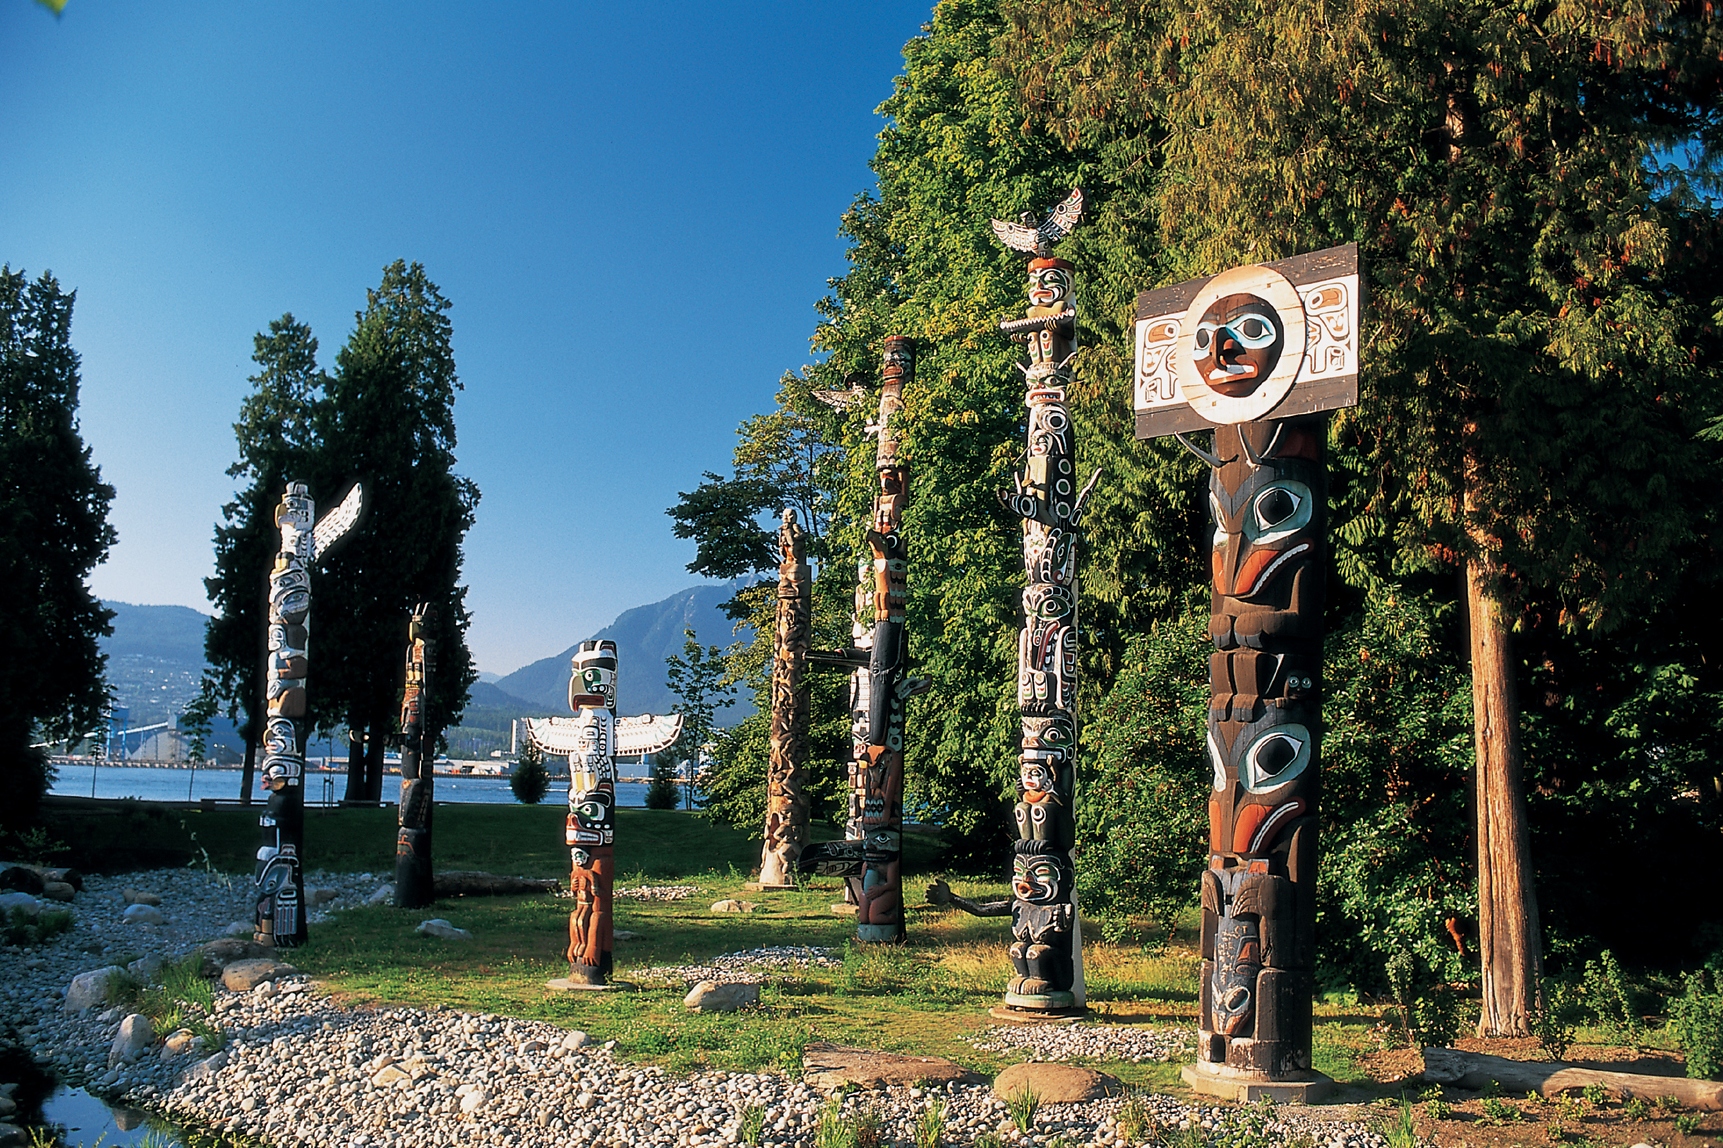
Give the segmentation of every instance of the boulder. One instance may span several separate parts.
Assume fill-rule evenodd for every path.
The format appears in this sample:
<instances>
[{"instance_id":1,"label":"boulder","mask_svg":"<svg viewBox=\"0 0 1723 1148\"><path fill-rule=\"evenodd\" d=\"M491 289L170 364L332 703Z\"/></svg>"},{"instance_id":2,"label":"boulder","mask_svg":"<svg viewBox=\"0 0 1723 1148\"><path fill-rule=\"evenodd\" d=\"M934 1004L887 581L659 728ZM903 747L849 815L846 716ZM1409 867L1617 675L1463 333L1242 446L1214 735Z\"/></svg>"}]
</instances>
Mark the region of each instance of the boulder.
<instances>
[{"instance_id":1,"label":"boulder","mask_svg":"<svg viewBox=\"0 0 1723 1148\"><path fill-rule=\"evenodd\" d=\"M226 965L220 974L224 987L235 992L248 992L260 984L297 971L294 967L267 957L262 957L236 961Z\"/></svg>"},{"instance_id":2,"label":"boulder","mask_svg":"<svg viewBox=\"0 0 1723 1148\"><path fill-rule=\"evenodd\" d=\"M1118 1079L1092 1069L1062 1063L1030 1062L1010 1066L996 1077L993 1088L996 1095L1005 1100L1026 1088L1045 1104L1075 1103L1120 1094L1124 1090Z\"/></svg>"},{"instance_id":3,"label":"boulder","mask_svg":"<svg viewBox=\"0 0 1723 1148\"><path fill-rule=\"evenodd\" d=\"M161 1053L163 1060L182 1054L191 1048L198 1038L188 1029L180 1028L171 1033L164 1041Z\"/></svg>"},{"instance_id":4,"label":"boulder","mask_svg":"<svg viewBox=\"0 0 1723 1148\"><path fill-rule=\"evenodd\" d=\"M306 903L311 907L316 908L335 900L340 894L339 890L325 887L306 888Z\"/></svg>"},{"instance_id":5,"label":"boulder","mask_svg":"<svg viewBox=\"0 0 1723 1148\"><path fill-rule=\"evenodd\" d=\"M72 979L66 991L64 1006L67 1011L81 1012L106 1003L111 983L115 977L124 977L126 970L118 965L112 965L80 974Z\"/></svg>"},{"instance_id":6,"label":"boulder","mask_svg":"<svg viewBox=\"0 0 1723 1148\"><path fill-rule=\"evenodd\" d=\"M873 1089L889 1087L908 1087L923 1082L933 1084L982 1082L985 1078L951 1061L936 1057L902 1055L824 1042L814 1042L805 1046L802 1060L803 1080L822 1091L833 1091L850 1086Z\"/></svg>"},{"instance_id":7,"label":"boulder","mask_svg":"<svg viewBox=\"0 0 1723 1148\"><path fill-rule=\"evenodd\" d=\"M376 906L391 903L394 897L394 885L387 883L380 886L367 897L364 903L368 906Z\"/></svg>"},{"instance_id":8,"label":"boulder","mask_svg":"<svg viewBox=\"0 0 1723 1148\"><path fill-rule=\"evenodd\" d=\"M488 1100L488 1096L482 1088L475 1087L462 1096L459 1103L460 1111L464 1114L469 1114L485 1105Z\"/></svg>"},{"instance_id":9,"label":"boulder","mask_svg":"<svg viewBox=\"0 0 1723 1148\"><path fill-rule=\"evenodd\" d=\"M153 1024L145 1015L133 1013L122 1020L109 1052L108 1063L109 1068L136 1060L154 1040Z\"/></svg>"},{"instance_id":10,"label":"boulder","mask_svg":"<svg viewBox=\"0 0 1723 1148\"><path fill-rule=\"evenodd\" d=\"M127 886L121 893L126 904L140 904L159 907L162 903L160 895L153 892L138 890Z\"/></svg>"},{"instance_id":11,"label":"boulder","mask_svg":"<svg viewBox=\"0 0 1723 1148\"><path fill-rule=\"evenodd\" d=\"M418 935L449 940L472 940L472 934L467 930L455 926L445 919L429 919L421 922L415 931Z\"/></svg>"},{"instance_id":12,"label":"boulder","mask_svg":"<svg viewBox=\"0 0 1723 1148\"><path fill-rule=\"evenodd\" d=\"M410 1082L412 1078L410 1073L393 1064L387 1064L372 1076L370 1082L375 1087L387 1087L405 1081Z\"/></svg>"},{"instance_id":13,"label":"boulder","mask_svg":"<svg viewBox=\"0 0 1723 1148\"><path fill-rule=\"evenodd\" d=\"M44 908L43 904L37 897L22 891L0 893L0 918L10 917L14 909L22 910L25 915L31 918L37 917Z\"/></svg>"},{"instance_id":14,"label":"boulder","mask_svg":"<svg viewBox=\"0 0 1723 1148\"><path fill-rule=\"evenodd\" d=\"M122 923L129 925L164 925L167 921L167 917L159 908L145 904L132 904L126 908L122 914Z\"/></svg>"},{"instance_id":15,"label":"boulder","mask_svg":"<svg viewBox=\"0 0 1723 1148\"><path fill-rule=\"evenodd\" d=\"M724 899L711 904L711 911L715 913L751 913L760 907L757 903L732 899Z\"/></svg>"},{"instance_id":16,"label":"boulder","mask_svg":"<svg viewBox=\"0 0 1723 1148\"><path fill-rule=\"evenodd\" d=\"M126 967L128 974L137 980L145 984L154 983L165 963L165 959L157 954L150 954L131 962Z\"/></svg>"},{"instance_id":17,"label":"boulder","mask_svg":"<svg viewBox=\"0 0 1723 1148\"><path fill-rule=\"evenodd\" d=\"M228 1058L228 1053L224 1050L216 1053L209 1057L195 1063L187 1070L184 1078L188 1081L195 1081L204 1079L212 1075L226 1065Z\"/></svg>"},{"instance_id":18,"label":"boulder","mask_svg":"<svg viewBox=\"0 0 1723 1148\"><path fill-rule=\"evenodd\" d=\"M248 939L234 938L223 938L208 942L199 947L200 972L203 976L212 978L220 976L226 966L237 961L264 957L273 958L274 950Z\"/></svg>"},{"instance_id":19,"label":"boulder","mask_svg":"<svg viewBox=\"0 0 1723 1148\"><path fill-rule=\"evenodd\" d=\"M42 896L48 899L64 902L72 902L77 888L67 882L49 880L44 882Z\"/></svg>"},{"instance_id":20,"label":"boulder","mask_svg":"<svg viewBox=\"0 0 1723 1148\"><path fill-rule=\"evenodd\" d=\"M713 981L702 981L694 986L684 1000L685 1007L695 1012L724 1012L735 1011L758 1003L760 988L759 984L735 983L720 984Z\"/></svg>"},{"instance_id":21,"label":"boulder","mask_svg":"<svg viewBox=\"0 0 1723 1148\"><path fill-rule=\"evenodd\" d=\"M31 1144L32 1138L30 1133L20 1126L10 1123L0 1123L0 1148L26 1148Z\"/></svg>"},{"instance_id":22,"label":"boulder","mask_svg":"<svg viewBox=\"0 0 1723 1148\"><path fill-rule=\"evenodd\" d=\"M27 866L19 865L12 865L0 870L0 889L14 890L35 895L41 894L46 881L39 872Z\"/></svg>"},{"instance_id":23,"label":"boulder","mask_svg":"<svg viewBox=\"0 0 1723 1148\"><path fill-rule=\"evenodd\" d=\"M575 1030L568 1033L561 1042L560 1047L566 1050L574 1050L588 1046L593 1042L586 1032Z\"/></svg>"},{"instance_id":24,"label":"boulder","mask_svg":"<svg viewBox=\"0 0 1723 1148\"><path fill-rule=\"evenodd\" d=\"M253 937L256 932L256 924L251 921L233 921L222 930L221 936L231 938L242 938Z\"/></svg>"}]
</instances>

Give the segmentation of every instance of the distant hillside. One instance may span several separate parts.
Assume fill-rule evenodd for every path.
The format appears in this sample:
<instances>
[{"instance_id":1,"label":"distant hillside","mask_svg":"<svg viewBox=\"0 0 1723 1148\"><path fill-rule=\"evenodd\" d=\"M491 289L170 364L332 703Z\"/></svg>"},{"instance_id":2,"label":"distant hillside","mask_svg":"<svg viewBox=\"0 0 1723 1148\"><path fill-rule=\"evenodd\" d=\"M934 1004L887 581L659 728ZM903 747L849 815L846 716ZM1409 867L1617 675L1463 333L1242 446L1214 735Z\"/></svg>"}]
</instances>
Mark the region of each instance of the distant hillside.
<instances>
[{"instance_id":1,"label":"distant hillside","mask_svg":"<svg viewBox=\"0 0 1723 1148\"><path fill-rule=\"evenodd\" d=\"M113 634L101 640L101 647L108 656L108 678L115 691L117 704L130 708L129 724L136 727L175 719L197 693L204 666L203 643L206 615L182 606L151 606L109 601L102 604L114 612Z\"/></svg>"},{"instance_id":2,"label":"distant hillside","mask_svg":"<svg viewBox=\"0 0 1723 1148\"><path fill-rule=\"evenodd\" d=\"M676 699L666 684L666 658L683 653L684 629L693 629L700 643L726 647L739 638L731 632L733 623L718 607L737 591L734 583L700 585L677 593L661 601L624 611L613 623L589 637L616 641L618 648L618 711L624 714L665 713L675 709ZM579 641L555 656L536 661L496 681L496 688L541 707L539 713L568 714L567 689L571 672L570 661ZM742 699L720 715L720 722L732 723L752 712L751 703ZM743 632L741 640L751 640L751 632Z\"/></svg>"}]
</instances>

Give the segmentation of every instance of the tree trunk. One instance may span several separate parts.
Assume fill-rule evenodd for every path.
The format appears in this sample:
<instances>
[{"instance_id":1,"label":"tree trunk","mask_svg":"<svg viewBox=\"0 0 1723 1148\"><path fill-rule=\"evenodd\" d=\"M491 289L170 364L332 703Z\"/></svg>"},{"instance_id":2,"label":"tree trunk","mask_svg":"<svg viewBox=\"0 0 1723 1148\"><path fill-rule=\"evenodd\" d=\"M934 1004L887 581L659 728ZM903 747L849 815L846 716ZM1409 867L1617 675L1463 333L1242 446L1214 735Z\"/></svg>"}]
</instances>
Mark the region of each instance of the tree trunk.
<instances>
[{"instance_id":1,"label":"tree trunk","mask_svg":"<svg viewBox=\"0 0 1723 1148\"><path fill-rule=\"evenodd\" d=\"M1490 593L1481 559L1468 561L1466 575L1471 654L1477 775L1476 788L1480 951L1482 967L1482 1010L1478 1028L1479 1036L1525 1036L1540 993L1541 947L1519 748L1515 678L1509 635L1498 603Z\"/></svg>"},{"instance_id":2,"label":"tree trunk","mask_svg":"<svg viewBox=\"0 0 1723 1148\"><path fill-rule=\"evenodd\" d=\"M342 804L351 805L363 803L366 788L365 771L365 741L364 730L356 724L349 731L349 751L346 786Z\"/></svg>"},{"instance_id":3,"label":"tree trunk","mask_svg":"<svg viewBox=\"0 0 1723 1148\"><path fill-rule=\"evenodd\" d=\"M385 756L388 739L386 732L390 727L385 718L373 714L368 730L366 761L366 785L364 799L368 804L380 804L385 770Z\"/></svg>"},{"instance_id":4,"label":"tree trunk","mask_svg":"<svg viewBox=\"0 0 1723 1148\"><path fill-rule=\"evenodd\" d=\"M251 805L253 800L253 787L255 779L255 767L258 738L253 724L253 731L247 734L241 788L239 799L243 805Z\"/></svg>"}]
</instances>

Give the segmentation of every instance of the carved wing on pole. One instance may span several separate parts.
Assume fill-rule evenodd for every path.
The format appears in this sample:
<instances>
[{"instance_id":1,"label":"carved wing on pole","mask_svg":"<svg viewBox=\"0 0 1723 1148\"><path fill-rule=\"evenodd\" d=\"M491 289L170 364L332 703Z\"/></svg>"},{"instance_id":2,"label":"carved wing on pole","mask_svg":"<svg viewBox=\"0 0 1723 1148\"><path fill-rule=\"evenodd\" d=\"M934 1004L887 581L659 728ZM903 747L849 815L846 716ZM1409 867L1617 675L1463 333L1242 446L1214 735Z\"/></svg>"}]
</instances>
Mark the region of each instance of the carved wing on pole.
<instances>
[{"instance_id":1,"label":"carved wing on pole","mask_svg":"<svg viewBox=\"0 0 1723 1148\"><path fill-rule=\"evenodd\" d=\"M312 561L322 558L357 522L363 509L363 492L361 484L355 483L336 507L324 515L316 524L312 533Z\"/></svg>"},{"instance_id":2,"label":"carved wing on pole","mask_svg":"<svg viewBox=\"0 0 1723 1148\"><path fill-rule=\"evenodd\" d=\"M634 717L624 717L616 719L616 753L620 756L632 756L659 752L675 744L681 736L683 725L683 714L655 715L648 714Z\"/></svg>"},{"instance_id":3,"label":"carved wing on pole","mask_svg":"<svg viewBox=\"0 0 1723 1148\"><path fill-rule=\"evenodd\" d=\"M1051 256L1053 244L1070 233L1081 219L1084 203L1082 192L1078 187L1067 198L1054 208L1045 221L1036 227L1028 223L1034 216L1026 216L1023 223L1012 223L996 219L991 221L992 231L1002 243L1013 250L1046 258Z\"/></svg>"},{"instance_id":4,"label":"carved wing on pole","mask_svg":"<svg viewBox=\"0 0 1723 1148\"><path fill-rule=\"evenodd\" d=\"M528 737L540 750L548 754L567 755L583 751L579 744L579 737L583 724L571 717L525 718L524 723Z\"/></svg>"}]
</instances>

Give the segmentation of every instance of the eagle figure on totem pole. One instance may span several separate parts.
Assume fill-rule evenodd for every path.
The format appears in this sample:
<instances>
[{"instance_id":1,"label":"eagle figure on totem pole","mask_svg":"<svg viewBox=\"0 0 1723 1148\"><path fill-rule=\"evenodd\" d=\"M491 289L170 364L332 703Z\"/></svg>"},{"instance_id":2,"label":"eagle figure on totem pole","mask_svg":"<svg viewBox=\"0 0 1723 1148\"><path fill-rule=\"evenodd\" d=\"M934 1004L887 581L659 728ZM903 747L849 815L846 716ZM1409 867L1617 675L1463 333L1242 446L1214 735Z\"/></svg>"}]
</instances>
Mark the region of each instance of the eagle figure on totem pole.
<instances>
[{"instance_id":1,"label":"eagle figure on totem pole","mask_svg":"<svg viewBox=\"0 0 1723 1148\"><path fill-rule=\"evenodd\" d=\"M1053 244L1070 233L1081 219L1084 203L1081 189L1077 188L1050 212L1046 220L1038 225L1034 223L1034 213L1024 213L1019 224L995 219L991 221L992 230L998 239L1009 248L1041 258L1052 258Z\"/></svg>"}]
</instances>

